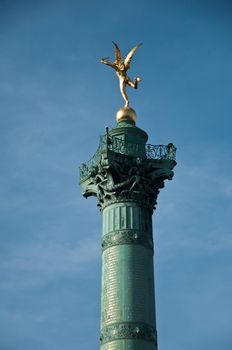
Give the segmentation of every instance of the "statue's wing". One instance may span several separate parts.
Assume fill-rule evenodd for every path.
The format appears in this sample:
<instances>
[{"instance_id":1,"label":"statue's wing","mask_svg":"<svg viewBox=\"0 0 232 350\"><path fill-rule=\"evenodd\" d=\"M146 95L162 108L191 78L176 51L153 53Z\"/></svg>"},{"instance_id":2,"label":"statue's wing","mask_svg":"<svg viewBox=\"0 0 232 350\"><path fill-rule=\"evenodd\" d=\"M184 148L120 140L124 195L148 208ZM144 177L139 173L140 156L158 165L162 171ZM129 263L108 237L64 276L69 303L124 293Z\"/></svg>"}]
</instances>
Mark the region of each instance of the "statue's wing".
<instances>
[{"instance_id":1,"label":"statue's wing","mask_svg":"<svg viewBox=\"0 0 232 350\"><path fill-rule=\"evenodd\" d=\"M127 55L124 61L125 68L128 69L132 58L134 54L137 49L138 48L143 44L141 43L137 45L133 48L131 50Z\"/></svg>"},{"instance_id":2,"label":"statue's wing","mask_svg":"<svg viewBox=\"0 0 232 350\"><path fill-rule=\"evenodd\" d=\"M114 64L119 65L121 63L122 59L122 57L121 52L119 48L115 42L113 42L113 43L115 50L115 60Z\"/></svg>"}]
</instances>

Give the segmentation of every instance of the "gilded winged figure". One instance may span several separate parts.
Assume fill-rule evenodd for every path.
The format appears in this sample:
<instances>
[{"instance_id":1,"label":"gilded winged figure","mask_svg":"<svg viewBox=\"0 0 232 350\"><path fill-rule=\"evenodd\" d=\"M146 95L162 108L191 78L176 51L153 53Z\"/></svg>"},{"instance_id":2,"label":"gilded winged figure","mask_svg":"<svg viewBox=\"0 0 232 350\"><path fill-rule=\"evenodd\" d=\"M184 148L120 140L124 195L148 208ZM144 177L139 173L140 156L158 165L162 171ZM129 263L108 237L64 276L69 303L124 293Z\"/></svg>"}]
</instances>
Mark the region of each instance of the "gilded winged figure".
<instances>
[{"instance_id":1,"label":"gilded winged figure","mask_svg":"<svg viewBox=\"0 0 232 350\"><path fill-rule=\"evenodd\" d=\"M139 44L130 50L125 59L122 58L122 55L120 50L118 46L114 41L113 43L115 51L115 61L112 63L110 62L108 56L107 58L103 58L100 62L114 68L119 79L120 89L122 96L125 101L125 107L129 107L129 102L128 97L126 93L126 85L128 85L133 88L137 90L138 84L141 80L141 78L140 77L136 77L133 82L128 76L126 71L130 69L130 63L133 56L135 52L142 44Z\"/></svg>"}]
</instances>

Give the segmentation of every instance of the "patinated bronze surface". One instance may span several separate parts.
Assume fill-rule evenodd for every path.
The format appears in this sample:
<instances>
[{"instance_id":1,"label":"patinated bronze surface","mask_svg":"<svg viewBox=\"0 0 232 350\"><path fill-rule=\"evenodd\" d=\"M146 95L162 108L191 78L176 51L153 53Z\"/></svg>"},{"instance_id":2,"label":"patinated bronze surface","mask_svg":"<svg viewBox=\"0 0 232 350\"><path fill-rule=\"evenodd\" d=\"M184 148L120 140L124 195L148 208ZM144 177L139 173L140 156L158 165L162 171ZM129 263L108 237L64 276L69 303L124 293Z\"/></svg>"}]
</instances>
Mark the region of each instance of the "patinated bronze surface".
<instances>
[{"instance_id":1,"label":"patinated bronze surface","mask_svg":"<svg viewBox=\"0 0 232 350\"><path fill-rule=\"evenodd\" d=\"M115 60L112 64L107 58L101 59L102 63L114 68L119 79L121 94L125 101L125 106L119 109L116 115L117 126L110 130L107 126L105 134L101 137L99 146L94 156L80 167L80 184L83 196L87 198L91 196L97 197L98 206L102 214L102 274L100 350L157 350L157 341L153 260L154 248L152 225L152 214L156 208L158 195L166 180L171 180L174 174L173 170L176 164L176 147L171 143L164 145L153 145L147 144L148 136L146 132L136 126L136 112L130 107L126 89L127 84L135 89L141 80L138 76L133 82L127 75L131 60L136 50L141 44L134 47L123 60L118 44L113 43L115 50Z\"/></svg>"},{"instance_id":2,"label":"patinated bronze surface","mask_svg":"<svg viewBox=\"0 0 232 350\"><path fill-rule=\"evenodd\" d=\"M153 260L154 247L152 229L152 214L156 207L158 195L166 180L171 180L174 173L176 149L173 144L155 146L147 144L148 135L135 125L134 110L128 112L128 108L121 110L116 128L110 130L107 128L106 135L102 136L99 147L94 157L80 167L80 183L84 197L96 196L103 220L102 235L102 280L100 350L157 350L157 335L156 331Z\"/></svg>"}]
</instances>

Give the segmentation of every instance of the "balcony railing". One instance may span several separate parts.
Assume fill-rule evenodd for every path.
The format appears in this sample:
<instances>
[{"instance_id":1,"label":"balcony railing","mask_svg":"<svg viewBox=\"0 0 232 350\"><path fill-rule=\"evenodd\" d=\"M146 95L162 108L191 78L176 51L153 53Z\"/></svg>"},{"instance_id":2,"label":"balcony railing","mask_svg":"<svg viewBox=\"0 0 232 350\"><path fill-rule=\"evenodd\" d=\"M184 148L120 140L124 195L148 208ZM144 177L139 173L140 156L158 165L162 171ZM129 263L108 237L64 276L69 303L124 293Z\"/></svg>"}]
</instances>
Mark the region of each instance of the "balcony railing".
<instances>
[{"instance_id":1,"label":"balcony railing","mask_svg":"<svg viewBox=\"0 0 232 350\"><path fill-rule=\"evenodd\" d=\"M80 166L80 181L87 177L97 166L101 158L102 153L106 152L107 150L113 152L123 154L128 156L139 157L145 159L161 160L165 160L176 161L176 150L175 146L171 143L167 145L155 145L145 144L147 145L132 143L115 137L111 138L105 135L101 137L99 146L96 152L92 158L88 162L84 163Z\"/></svg>"}]
</instances>

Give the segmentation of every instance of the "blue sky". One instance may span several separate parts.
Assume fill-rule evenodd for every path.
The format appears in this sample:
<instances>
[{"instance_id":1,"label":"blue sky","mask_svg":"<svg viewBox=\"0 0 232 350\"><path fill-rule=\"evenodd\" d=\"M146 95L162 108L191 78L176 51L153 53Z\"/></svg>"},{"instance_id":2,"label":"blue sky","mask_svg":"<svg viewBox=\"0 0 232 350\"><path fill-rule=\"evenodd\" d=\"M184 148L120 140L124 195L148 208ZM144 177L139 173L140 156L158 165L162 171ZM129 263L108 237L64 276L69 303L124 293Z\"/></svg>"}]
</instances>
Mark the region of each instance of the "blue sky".
<instances>
[{"instance_id":1,"label":"blue sky","mask_svg":"<svg viewBox=\"0 0 232 350\"><path fill-rule=\"evenodd\" d=\"M0 0L0 124L0 184L0 223L1 227L0 266L0 350L29 350L97 349L98 343L100 304L101 243L101 218L94 199L82 199L78 183L78 165L90 158L98 146L99 138L107 124L111 129L115 124L114 114L123 104L114 72L98 62L101 57L113 56L112 40L118 43L124 54L135 44L143 41L143 46L136 52L130 72L131 77L139 75L143 80L137 91L128 89L131 104L138 114L137 125L149 133L149 144L174 143L178 148L175 178L161 191L154 218L156 293L158 339L160 350L230 350L232 345L231 321L232 307L232 238L231 231L232 195L231 136L232 26L231 22L232 8L230 1L151 0L137 1L18 1Z\"/></svg>"}]
</instances>

